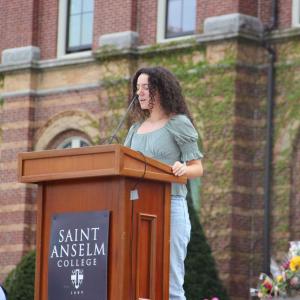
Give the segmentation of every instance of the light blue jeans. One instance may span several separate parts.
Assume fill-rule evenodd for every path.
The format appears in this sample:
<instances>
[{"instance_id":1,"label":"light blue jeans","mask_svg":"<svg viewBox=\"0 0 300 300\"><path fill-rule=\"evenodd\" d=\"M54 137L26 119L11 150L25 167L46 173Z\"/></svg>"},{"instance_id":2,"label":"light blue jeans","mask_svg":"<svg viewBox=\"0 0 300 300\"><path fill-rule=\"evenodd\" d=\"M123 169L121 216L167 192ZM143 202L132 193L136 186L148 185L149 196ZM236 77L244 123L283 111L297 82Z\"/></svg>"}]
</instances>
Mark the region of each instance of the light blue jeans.
<instances>
[{"instance_id":1,"label":"light blue jeans","mask_svg":"<svg viewBox=\"0 0 300 300\"><path fill-rule=\"evenodd\" d=\"M186 256L187 250L187 246L190 239L191 225L188 212L187 203L186 199L182 196L171 196L171 221L170 244L170 271L169 294L169 300L184 300L186 299L183 287L185 271L184 265L184 261Z\"/></svg>"}]
</instances>

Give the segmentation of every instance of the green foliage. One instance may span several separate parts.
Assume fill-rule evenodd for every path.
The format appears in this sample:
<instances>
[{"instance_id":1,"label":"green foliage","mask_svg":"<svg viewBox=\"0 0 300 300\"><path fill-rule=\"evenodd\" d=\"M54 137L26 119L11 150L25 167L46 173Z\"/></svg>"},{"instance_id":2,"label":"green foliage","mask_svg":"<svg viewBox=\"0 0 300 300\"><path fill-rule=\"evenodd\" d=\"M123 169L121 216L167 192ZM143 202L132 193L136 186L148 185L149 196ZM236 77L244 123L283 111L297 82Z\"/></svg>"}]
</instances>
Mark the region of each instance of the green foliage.
<instances>
[{"instance_id":1,"label":"green foliage","mask_svg":"<svg viewBox=\"0 0 300 300\"><path fill-rule=\"evenodd\" d=\"M217 297L221 300L225 300L229 299L225 290L218 276L216 265L209 246L207 242L201 225L199 219L199 217L194 207L189 193L187 197L190 218L192 226L190 244L189 242L187 257L185 261L186 272L184 288L185 288L186 296L188 300L199 300L207 298Z\"/></svg>"},{"instance_id":2,"label":"green foliage","mask_svg":"<svg viewBox=\"0 0 300 300\"><path fill-rule=\"evenodd\" d=\"M10 300L34 300L34 287L35 265L35 251L31 251L25 255L15 269L12 270L7 277L4 283L4 287L6 288Z\"/></svg>"},{"instance_id":3,"label":"green foliage","mask_svg":"<svg viewBox=\"0 0 300 300\"><path fill-rule=\"evenodd\" d=\"M4 75L2 74L0 74L0 88L2 89L4 86Z\"/></svg>"}]
</instances>

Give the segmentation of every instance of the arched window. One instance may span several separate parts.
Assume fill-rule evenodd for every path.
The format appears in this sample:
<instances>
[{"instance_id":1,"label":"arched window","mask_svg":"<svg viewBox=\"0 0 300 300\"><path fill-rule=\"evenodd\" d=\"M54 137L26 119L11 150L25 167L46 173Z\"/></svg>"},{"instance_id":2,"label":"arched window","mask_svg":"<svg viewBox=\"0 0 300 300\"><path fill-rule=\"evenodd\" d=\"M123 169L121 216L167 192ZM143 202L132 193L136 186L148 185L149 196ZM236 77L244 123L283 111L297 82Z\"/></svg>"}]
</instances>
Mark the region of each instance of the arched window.
<instances>
[{"instance_id":1,"label":"arched window","mask_svg":"<svg viewBox=\"0 0 300 300\"><path fill-rule=\"evenodd\" d=\"M87 140L81 137L76 136L74 137L75 136L68 138L63 141L63 142L59 144L57 148L60 149L73 148L77 148L89 146L90 144Z\"/></svg>"}]
</instances>

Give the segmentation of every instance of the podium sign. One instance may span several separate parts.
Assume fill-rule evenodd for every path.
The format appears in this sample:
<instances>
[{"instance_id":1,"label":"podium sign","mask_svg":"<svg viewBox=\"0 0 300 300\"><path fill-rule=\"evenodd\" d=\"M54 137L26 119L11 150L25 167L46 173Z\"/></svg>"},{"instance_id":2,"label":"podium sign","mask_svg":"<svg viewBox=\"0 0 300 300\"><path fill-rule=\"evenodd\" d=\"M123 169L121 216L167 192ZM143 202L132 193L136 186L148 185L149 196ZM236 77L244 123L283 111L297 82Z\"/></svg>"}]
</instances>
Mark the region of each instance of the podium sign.
<instances>
[{"instance_id":1,"label":"podium sign","mask_svg":"<svg viewBox=\"0 0 300 300\"><path fill-rule=\"evenodd\" d=\"M107 271L108 249L109 215L109 211L101 211L99 212L66 213L56 214L52 216L50 247L48 261L49 265L48 284L48 300L68 300L72 299L87 300L93 299L98 300L107 300Z\"/></svg>"}]
</instances>

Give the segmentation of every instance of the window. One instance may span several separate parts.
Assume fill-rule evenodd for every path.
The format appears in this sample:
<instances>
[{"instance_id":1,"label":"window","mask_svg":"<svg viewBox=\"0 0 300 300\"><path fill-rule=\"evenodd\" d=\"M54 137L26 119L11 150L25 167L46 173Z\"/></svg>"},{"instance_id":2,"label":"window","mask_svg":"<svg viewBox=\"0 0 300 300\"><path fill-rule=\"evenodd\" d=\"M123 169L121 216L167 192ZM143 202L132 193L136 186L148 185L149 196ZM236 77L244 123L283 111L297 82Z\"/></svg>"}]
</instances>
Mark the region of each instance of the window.
<instances>
[{"instance_id":1,"label":"window","mask_svg":"<svg viewBox=\"0 0 300 300\"><path fill-rule=\"evenodd\" d=\"M59 10L58 29L57 52L57 57L62 57L66 55L85 55L90 52L92 48L93 36L93 28L94 6L94 0L59 0Z\"/></svg>"},{"instance_id":2,"label":"window","mask_svg":"<svg viewBox=\"0 0 300 300\"><path fill-rule=\"evenodd\" d=\"M195 32L196 16L196 0L168 0L167 3L166 30L165 34L166 38L179 37L177 36L190 35Z\"/></svg>"},{"instance_id":3,"label":"window","mask_svg":"<svg viewBox=\"0 0 300 300\"><path fill-rule=\"evenodd\" d=\"M68 11L68 23L67 46L67 53L76 52L91 49L92 45L93 35L93 10L94 6L93 4L93 0L69 0Z\"/></svg>"},{"instance_id":4,"label":"window","mask_svg":"<svg viewBox=\"0 0 300 300\"><path fill-rule=\"evenodd\" d=\"M89 142L81 137L72 137L63 141L57 148L60 149L73 148L77 148L89 146Z\"/></svg>"},{"instance_id":5,"label":"window","mask_svg":"<svg viewBox=\"0 0 300 300\"><path fill-rule=\"evenodd\" d=\"M300 27L300 0L293 0L292 9L292 26L295 27Z\"/></svg>"},{"instance_id":6,"label":"window","mask_svg":"<svg viewBox=\"0 0 300 300\"><path fill-rule=\"evenodd\" d=\"M196 14L197 0L158 0L158 16L157 37L158 43L167 39L174 38L189 36L195 33L196 27Z\"/></svg>"}]
</instances>

